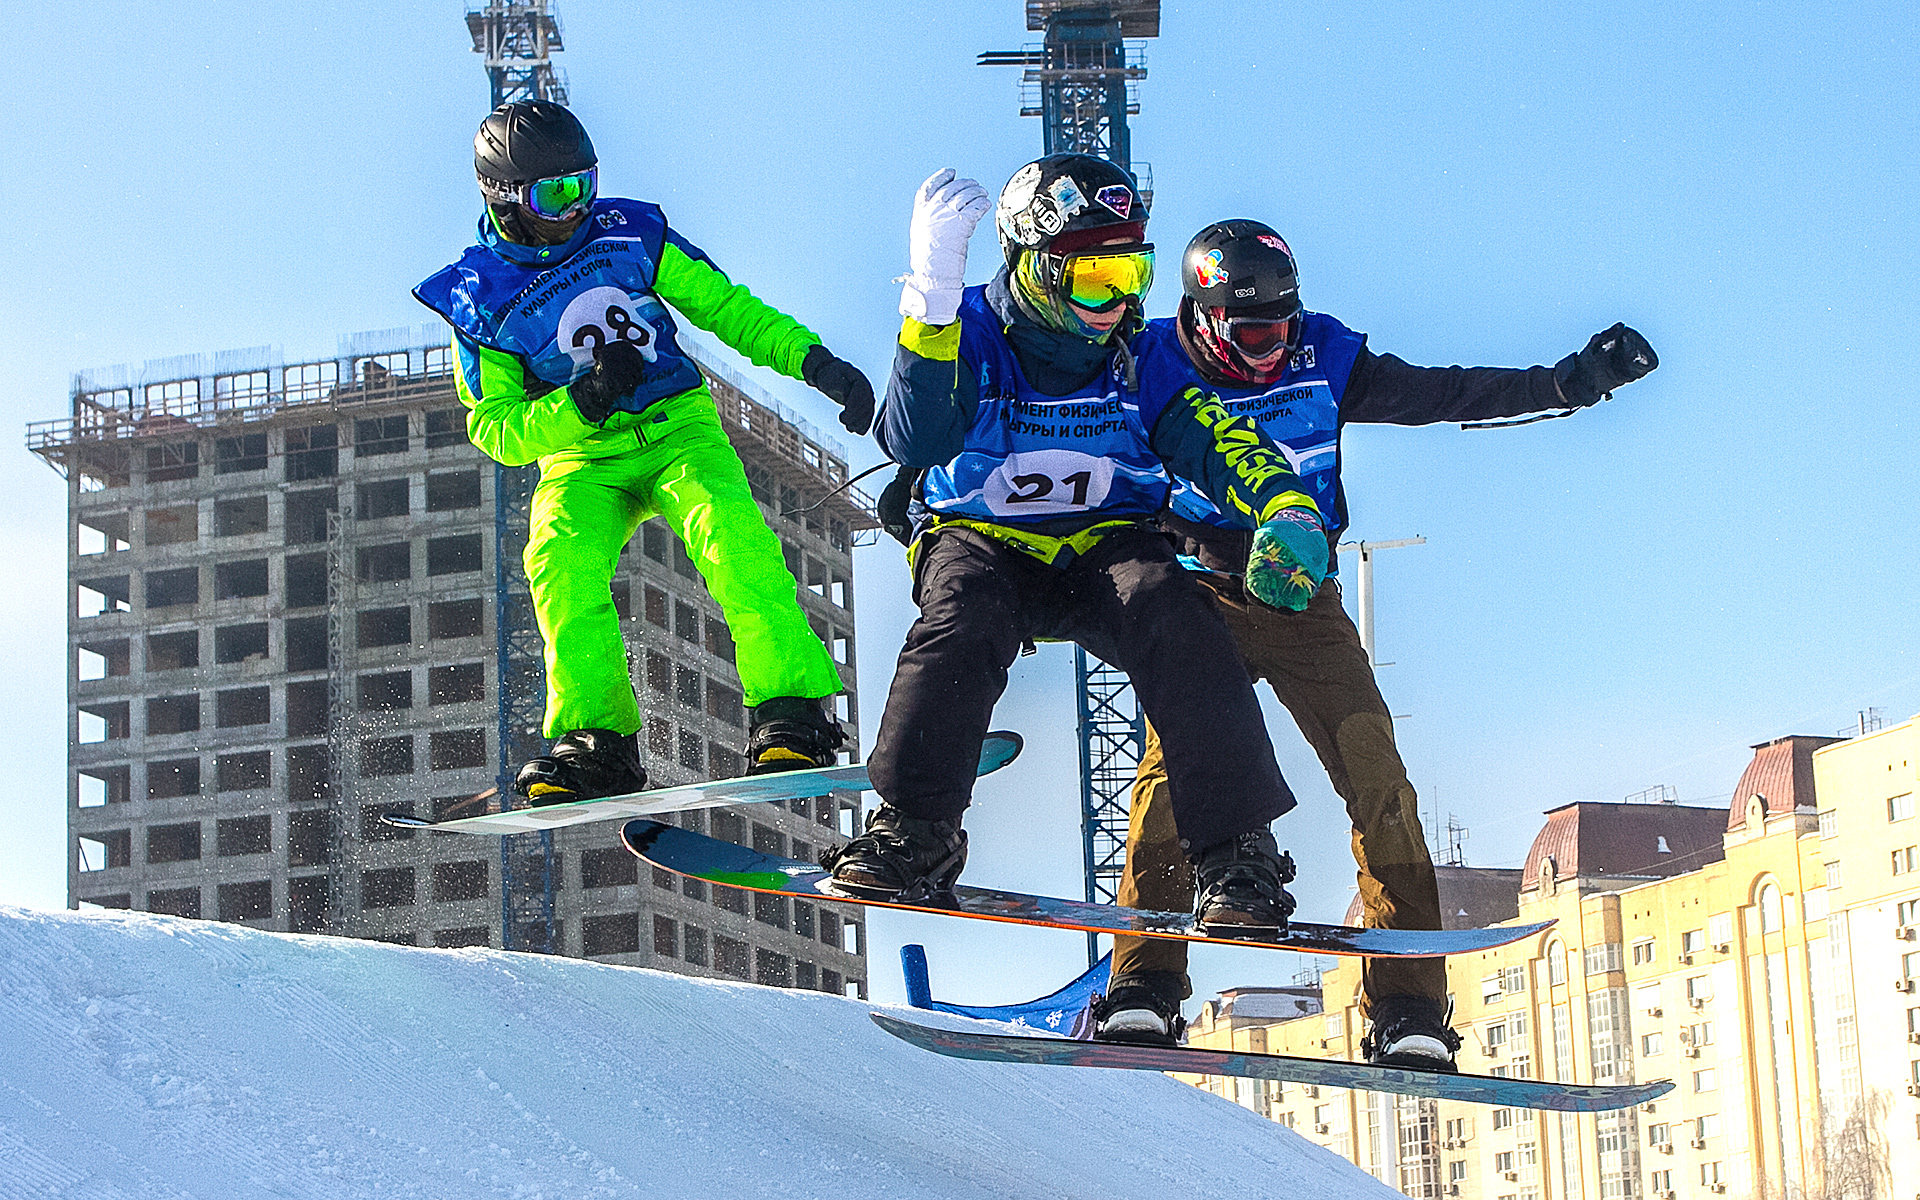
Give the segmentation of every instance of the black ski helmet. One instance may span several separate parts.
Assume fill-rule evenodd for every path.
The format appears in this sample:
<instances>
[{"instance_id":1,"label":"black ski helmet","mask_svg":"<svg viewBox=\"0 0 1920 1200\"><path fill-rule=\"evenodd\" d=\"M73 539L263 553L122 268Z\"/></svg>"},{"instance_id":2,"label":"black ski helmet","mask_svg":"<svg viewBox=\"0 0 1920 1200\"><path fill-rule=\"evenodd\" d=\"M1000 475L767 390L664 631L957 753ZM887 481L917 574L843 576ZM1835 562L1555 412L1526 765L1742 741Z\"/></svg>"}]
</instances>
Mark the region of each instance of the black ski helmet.
<instances>
[{"instance_id":1,"label":"black ski helmet","mask_svg":"<svg viewBox=\"0 0 1920 1200\"><path fill-rule=\"evenodd\" d=\"M1131 175L1109 161L1087 154L1054 154L1022 166L1002 189L996 209L996 225L1007 264L1015 267L1022 249L1058 254L1073 252L1118 236L1143 243L1148 208Z\"/></svg>"},{"instance_id":2,"label":"black ski helmet","mask_svg":"<svg viewBox=\"0 0 1920 1200\"><path fill-rule=\"evenodd\" d=\"M516 185L585 171L597 164L597 156L586 130L568 109L551 101L529 100L500 105L482 123L475 137L475 169L488 200L497 202Z\"/></svg>"},{"instance_id":3,"label":"black ski helmet","mask_svg":"<svg viewBox=\"0 0 1920 1200\"><path fill-rule=\"evenodd\" d=\"M1200 307L1226 309L1243 316L1258 316L1278 320L1297 315L1301 310L1296 263L1285 241L1264 223L1247 220L1231 220L1210 224L1192 239L1182 257L1181 279L1183 294Z\"/></svg>"}]
</instances>

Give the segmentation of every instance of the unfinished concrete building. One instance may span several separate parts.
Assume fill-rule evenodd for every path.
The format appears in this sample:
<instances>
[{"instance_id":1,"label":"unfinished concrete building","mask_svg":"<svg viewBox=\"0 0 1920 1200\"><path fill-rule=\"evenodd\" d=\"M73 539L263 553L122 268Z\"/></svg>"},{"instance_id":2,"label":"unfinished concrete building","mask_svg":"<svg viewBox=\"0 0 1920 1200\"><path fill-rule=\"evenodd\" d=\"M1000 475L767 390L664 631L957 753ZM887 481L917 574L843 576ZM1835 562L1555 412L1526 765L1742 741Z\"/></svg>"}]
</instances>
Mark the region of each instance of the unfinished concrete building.
<instances>
[{"instance_id":1,"label":"unfinished concrete building","mask_svg":"<svg viewBox=\"0 0 1920 1200\"><path fill-rule=\"evenodd\" d=\"M839 993L865 993L864 931L858 913L697 884L646 868L619 846L617 823L528 836L532 844L394 829L377 818L393 807L444 814L467 805L538 739L538 637L529 631L510 491L524 500L529 473L499 469L468 443L443 329L428 327L344 338L335 358L290 364L263 350L179 359L75 376L70 416L29 426L28 447L67 478L70 506L70 901L427 946L503 945ZM629 544L612 585L646 722L646 767L661 786L742 771L746 721L728 628L674 535L655 519ZM799 600L843 670L842 717L857 730L851 546L875 524L866 498L848 488L842 452L717 368L708 372L723 421L801 586ZM857 797L684 814L687 826L804 858L850 833Z\"/></svg>"}]
</instances>

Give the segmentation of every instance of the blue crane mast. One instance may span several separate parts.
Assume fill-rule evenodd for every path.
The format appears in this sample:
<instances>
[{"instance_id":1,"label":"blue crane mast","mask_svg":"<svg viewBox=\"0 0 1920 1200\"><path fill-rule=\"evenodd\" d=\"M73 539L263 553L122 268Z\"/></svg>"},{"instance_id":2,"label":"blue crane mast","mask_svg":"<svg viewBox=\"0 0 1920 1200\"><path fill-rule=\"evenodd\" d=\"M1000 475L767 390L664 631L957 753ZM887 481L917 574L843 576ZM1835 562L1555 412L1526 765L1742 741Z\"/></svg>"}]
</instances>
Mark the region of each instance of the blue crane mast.
<instances>
[{"instance_id":1,"label":"blue crane mast","mask_svg":"<svg viewBox=\"0 0 1920 1200\"><path fill-rule=\"evenodd\" d=\"M546 672L528 584L519 566L528 535L530 500L539 476L537 464L514 468L496 464L494 475L495 644L498 705L496 807L506 808L515 765L541 750ZM547 0L488 0L465 13L475 52L483 54L491 90L491 107L524 99L567 103L566 84L550 63L549 53L563 49L560 25ZM557 953L554 913L558 876L551 831L503 837L501 851L502 949L542 953Z\"/></svg>"},{"instance_id":2,"label":"blue crane mast","mask_svg":"<svg viewBox=\"0 0 1920 1200\"><path fill-rule=\"evenodd\" d=\"M1027 29L1044 32L1044 42L1017 51L982 51L977 65L1023 67L1021 115L1042 118L1044 153L1085 153L1107 159L1133 175L1149 207L1152 199L1151 171L1133 159L1127 117L1139 113L1136 85L1147 74L1139 39L1159 36L1160 0L1114 0L1108 3L1076 3L1071 0L1025 0ZM1124 862L1131 785L1145 746L1145 720L1127 675L1076 647L1077 711L1086 899L1097 902L1116 903ZM1088 935L1088 962L1098 962L1097 937Z\"/></svg>"}]
</instances>

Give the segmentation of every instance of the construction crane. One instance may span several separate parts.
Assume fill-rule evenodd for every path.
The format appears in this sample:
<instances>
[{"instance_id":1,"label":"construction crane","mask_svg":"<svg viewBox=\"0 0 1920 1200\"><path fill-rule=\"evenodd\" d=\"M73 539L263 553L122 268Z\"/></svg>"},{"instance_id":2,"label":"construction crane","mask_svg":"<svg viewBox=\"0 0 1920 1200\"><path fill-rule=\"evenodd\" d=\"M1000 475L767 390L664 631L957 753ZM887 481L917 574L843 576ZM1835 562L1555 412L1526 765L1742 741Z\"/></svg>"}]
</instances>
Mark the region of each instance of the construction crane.
<instances>
[{"instance_id":1,"label":"construction crane","mask_svg":"<svg viewBox=\"0 0 1920 1200\"><path fill-rule=\"evenodd\" d=\"M1127 118L1138 113L1137 84L1146 74L1143 51L1136 40L1159 36L1160 0L1118 0L1095 4L1042 0L1025 0L1026 28L1044 33L1044 42L1015 51L989 51L979 54L978 65L1023 67L1021 115L1042 117L1044 154L1083 153L1107 159L1133 175L1149 207L1152 197L1150 172L1133 158ZM1076 647L1077 707L1086 899L1115 903L1124 866L1131 786L1145 746L1145 718L1127 675ZM1096 936L1088 935L1089 963L1099 960Z\"/></svg>"},{"instance_id":2,"label":"construction crane","mask_svg":"<svg viewBox=\"0 0 1920 1200\"><path fill-rule=\"evenodd\" d=\"M530 502L538 477L538 466L512 467L495 464L495 620L498 693L496 805L505 808L516 764L540 751L546 674L527 581L519 568L528 533ZM563 49L560 25L547 0L491 0L465 13L475 52L484 54L493 107L525 99L567 103L566 84L550 63L549 53ZM558 952L554 918L557 868L551 831L502 838L502 949L542 953Z\"/></svg>"}]
</instances>

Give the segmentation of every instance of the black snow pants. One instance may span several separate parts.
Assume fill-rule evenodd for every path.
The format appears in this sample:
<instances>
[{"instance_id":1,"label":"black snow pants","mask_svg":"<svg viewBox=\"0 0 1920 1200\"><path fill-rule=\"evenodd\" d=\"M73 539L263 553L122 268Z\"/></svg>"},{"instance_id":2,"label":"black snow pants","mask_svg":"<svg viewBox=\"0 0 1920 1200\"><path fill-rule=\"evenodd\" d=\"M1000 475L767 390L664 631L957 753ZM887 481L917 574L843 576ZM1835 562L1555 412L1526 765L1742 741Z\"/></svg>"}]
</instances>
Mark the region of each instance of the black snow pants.
<instances>
[{"instance_id":1,"label":"black snow pants","mask_svg":"<svg viewBox=\"0 0 1920 1200\"><path fill-rule=\"evenodd\" d=\"M1297 803L1279 772L1245 666L1216 607L1189 573L1179 567L1169 539L1144 525L1114 532L1064 567L1054 567L973 530L949 527L930 536L918 558L914 594L921 614L907 633L868 767L875 790L886 803L910 817L932 820L958 819L970 802L978 754L1012 662L1025 642L1040 638L1076 641L1090 653L1127 673L1164 749L1170 803L1182 849L1191 853L1264 826Z\"/></svg>"}]
</instances>

